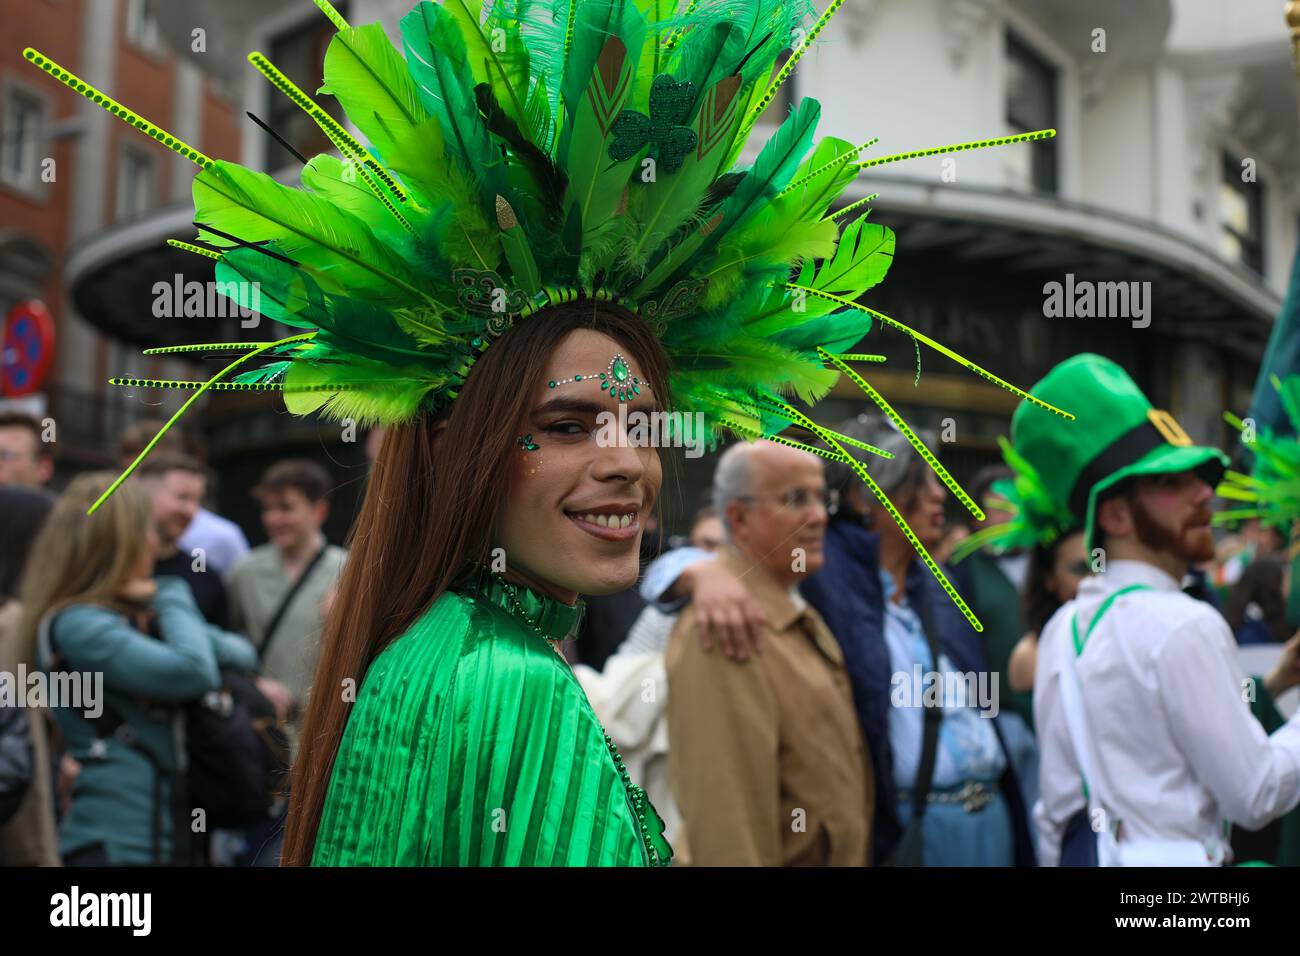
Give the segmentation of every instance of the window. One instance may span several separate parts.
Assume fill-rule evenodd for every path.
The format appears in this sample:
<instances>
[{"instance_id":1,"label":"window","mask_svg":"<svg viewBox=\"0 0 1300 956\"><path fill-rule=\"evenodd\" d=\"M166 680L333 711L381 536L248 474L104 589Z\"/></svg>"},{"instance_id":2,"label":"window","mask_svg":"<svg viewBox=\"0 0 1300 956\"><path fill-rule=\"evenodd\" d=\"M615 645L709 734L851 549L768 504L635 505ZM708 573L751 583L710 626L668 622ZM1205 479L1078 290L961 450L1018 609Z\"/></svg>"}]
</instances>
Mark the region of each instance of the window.
<instances>
[{"instance_id":1,"label":"window","mask_svg":"<svg viewBox=\"0 0 1300 956\"><path fill-rule=\"evenodd\" d=\"M119 221L137 218L153 208L155 199L155 161L153 155L133 146L125 146L120 158L116 200L116 217Z\"/></svg>"},{"instance_id":2,"label":"window","mask_svg":"<svg viewBox=\"0 0 1300 956\"><path fill-rule=\"evenodd\" d=\"M6 183L20 188L33 189L39 185L41 154L43 146L45 105L40 98L22 89L10 88L7 92L4 103L2 134L0 141L0 176Z\"/></svg>"},{"instance_id":3,"label":"window","mask_svg":"<svg viewBox=\"0 0 1300 956\"><path fill-rule=\"evenodd\" d=\"M128 0L127 9L126 31L127 39L138 47L155 52L161 48L160 36L157 22L152 14L157 0Z\"/></svg>"},{"instance_id":4,"label":"window","mask_svg":"<svg viewBox=\"0 0 1300 956\"><path fill-rule=\"evenodd\" d=\"M1223 177L1219 198L1220 220L1220 251L1228 258L1244 265L1262 276L1264 263L1262 182L1243 180L1243 166L1225 153L1223 160Z\"/></svg>"},{"instance_id":5,"label":"window","mask_svg":"<svg viewBox=\"0 0 1300 956\"><path fill-rule=\"evenodd\" d=\"M1058 119L1056 70L1012 33L1006 36L1005 89L1007 125L1011 134L1056 127ZM1054 194L1058 189L1056 142L1052 138L1019 145L1002 153L1012 184L1021 188Z\"/></svg>"},{"instance_id":6,"label":"window","mask_svg":"<svg viewBox=\"0 0 1300 956\"><path fill-rule=\"evenodd\" d=\"M314 92L321 86L325 50L336 31L330 22L319 16L311 16L299 26L274 38L269 45L269 59L287 77L316 101L328 113L342 123L343 111L336 98L326 95L317 97ZM285 96L267 86L270 96L269 107L264 118L268 126L306 157L333 150L333 146L314 120ZM297 162L296 158L272 137L263 135L266 143L265 168L272 171ZM335 2L335 6L344 17L348 14L347 4Z\"/></svg>"}]
</instances>

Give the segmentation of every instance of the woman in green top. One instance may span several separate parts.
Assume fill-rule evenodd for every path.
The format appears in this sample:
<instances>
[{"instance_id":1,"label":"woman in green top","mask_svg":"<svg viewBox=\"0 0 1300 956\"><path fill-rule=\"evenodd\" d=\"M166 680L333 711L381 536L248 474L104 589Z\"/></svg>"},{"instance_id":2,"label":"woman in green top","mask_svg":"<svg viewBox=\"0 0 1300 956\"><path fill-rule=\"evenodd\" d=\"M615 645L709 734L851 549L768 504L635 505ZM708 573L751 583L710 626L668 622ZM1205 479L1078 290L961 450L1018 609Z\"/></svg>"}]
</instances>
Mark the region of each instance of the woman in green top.
<instances>
[{"instance_id":1,"label":"woman in green top","mask_svg":"<svg viewBox=\"0 0 1300 956\"><path fill-rule=\"evenodd\" d=\"M554 646L573 631L582 609L578 594L603 594L633 586L639 573L639 540L659 493L661 469L657 452L603 426L606 411L617 421L619 399L598 385L600 372L632 375L640 389L626 404L628 413L655 411L666 387L664 355L644 323L616 305L586 301L549 309L507 332L480 358L448 415L390 428L377 459L329 623L297 764L282 863L329 865L642 865L667 862L670 855L655 814L625 775L574 675Z\"/></svg>"},{"instance_id":2,"label":"woman in green top","mask_svg":"<svg viewBox=\"0 0 1300 956\"><path fill-rule=\"evenodd\" d=\"M333 150L310 158L263 124L302 164L300 189L206 154L140 116L33 48L22 53L33 66L202 168L194 180L196 240L170 244L213 261L221 293L295 331L280 339L165 346L150 352L235 353L208 381L114 378L123 387L194 389L168 426L207 390L281 391L287 411L392 427L373 475L326 632L294 774L285 863L647 863L667 858L653 813L623 775L575 682L546 642L564 634L579 593L612 593L634 582L640 533L659 488L659 461L625 410L673 409L675 430L654 436L690 446L724 436L807 445L781 433L795 423L818 441L817 454L851 466L897 522L902 516L846 446L860 445L805 414L844 374L883 410L976 518L981 511L851 363L884 360L852 350L877 322L903 332L1024 399L1070 417L858 299L883 279L894 257L894 235L848 194L860 171L889 162L1053 137L1046 129L869 158L870 142L817 135L821 104L808 97L786 107L776 96L843 2L817 10L811 0L537 0L419 4L400 21L401 53L382 23L352 26L328 0L314 0L336 29L324 56L324 87L346 114L347 127L258 52L249 62L319 126ZM978 620L908 528L929 570L977 630ZM113 493L157 443L155 438L96 504ZM619 410L617 428L600 427L595 416Z\"/></svg>"}]
</instances>

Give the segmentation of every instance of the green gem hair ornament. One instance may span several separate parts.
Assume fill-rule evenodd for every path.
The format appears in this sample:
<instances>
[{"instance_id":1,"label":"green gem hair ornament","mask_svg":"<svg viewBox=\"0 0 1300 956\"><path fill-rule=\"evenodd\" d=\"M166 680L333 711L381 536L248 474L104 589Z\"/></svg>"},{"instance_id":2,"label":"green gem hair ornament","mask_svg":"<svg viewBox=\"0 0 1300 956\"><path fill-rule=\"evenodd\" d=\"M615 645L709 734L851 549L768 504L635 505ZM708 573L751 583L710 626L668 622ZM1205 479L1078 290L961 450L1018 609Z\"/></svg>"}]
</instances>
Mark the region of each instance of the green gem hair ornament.
<instances>
[{"instance_id":1,"label":"green gem hair ornament","mask_svg":"<svg viewBox=\"0 0 1300 956\"><path fill-rule=\"evenodd\" d=\"M875 140L816 136L821 104L804 97L770 130L756 122L843 4L833 0L819 13L809 0L453 0L419 3L399 22L400 51L381 23L353 26L326 0L315 1L336 31L324 55L324 84L310 96L258 51L249 64L318 127L334 151L303 159L297 185L199 152L30 47L22 54L33 66L201 168L193 183L196 235L172 243L213 267L222 292L247 309L257 288L259 313L300 333L278 341L242 343L237 356L208 380L157 385L194 390L186 409L203 393L241 389L278 391L288 411L391 426L444 410L455 401L478 358L515 324L564 302L617 303L644 319L668 354L673 411L703 419L713 439L776 437L794 427L809 433L823 458L849 458L840 436L805 415L845 374L883 409L883 399L851 368L857 344L878 324L894 328L997 386L1066 418L1072 418L859 299L884 279L894 256L894 233L868 218L870 197L847 194L863 169L948 152L1032 141L1056 135L1047 130L868 157ZM896 511L892 511L924 562L977 630L977 620ZM643 380L620 380L611 366L599 380L623 402L641 393ZM348 121L340 123L316 99L334 96ZM927 450L926 460L952 489L958 487ZM983 514L963 493L957 496L977 519Z\"/></svg>"},{"instance_id":2,"label":"green gem hair ornament","mask_svg":"<svg viewBox=\"0 0 1300 956\"><path fill-rule=\"evenodd\" d=\"M617 397L621 401L629 401L641 393L641 387L652 390L649 384L633 374L630 365L621 353L616 353L611 359L605 371L597 373L579 373L569 378L548 381L548 387L553 389L569 383L600 380L601 391L608 390L609 395Z\"/></svg>"}]
</instances>

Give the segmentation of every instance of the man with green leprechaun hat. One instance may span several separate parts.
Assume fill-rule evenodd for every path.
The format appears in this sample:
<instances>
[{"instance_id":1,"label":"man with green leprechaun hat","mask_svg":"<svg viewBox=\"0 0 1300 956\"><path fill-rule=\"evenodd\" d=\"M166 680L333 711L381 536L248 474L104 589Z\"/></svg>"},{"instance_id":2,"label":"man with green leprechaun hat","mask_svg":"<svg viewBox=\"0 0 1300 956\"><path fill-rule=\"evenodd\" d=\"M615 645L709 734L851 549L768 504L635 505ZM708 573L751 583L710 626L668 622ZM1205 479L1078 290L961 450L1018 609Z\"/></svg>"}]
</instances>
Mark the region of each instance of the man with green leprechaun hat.
<instances>
[{"instance_id":1,"label":"man with green leprechaun hat","mask_svg":"<svg viewBox=\"0 0 1300 956\"><path fill-rule=\"evenodd\" d=\"M1181 592L1181 580L1194 564L1214 557L1210 502L1228 461L1222 451L1195 445L1168 412L1155 409L1124 370L1101 355L1080 354L1057 365L1033 390L1045 401L1067 403L1079 417L1070 423L1021 404L1012 419L1012 440L1017 451L1040 473L1044 487L1081 522L1095 572L1042 630L1035 683L1035 716L1041 751L1041 799L1035 810L1042 865L1221 865L1230 854L1226 836L1228 822L1257 830L1300 802L1300 721L1291 720L1269 737L1251 714L1230 628L1214 608ZM1266 682L1277 693L1297 682L1294 659L1286 656Z\"/></svg>"}]
</instances>

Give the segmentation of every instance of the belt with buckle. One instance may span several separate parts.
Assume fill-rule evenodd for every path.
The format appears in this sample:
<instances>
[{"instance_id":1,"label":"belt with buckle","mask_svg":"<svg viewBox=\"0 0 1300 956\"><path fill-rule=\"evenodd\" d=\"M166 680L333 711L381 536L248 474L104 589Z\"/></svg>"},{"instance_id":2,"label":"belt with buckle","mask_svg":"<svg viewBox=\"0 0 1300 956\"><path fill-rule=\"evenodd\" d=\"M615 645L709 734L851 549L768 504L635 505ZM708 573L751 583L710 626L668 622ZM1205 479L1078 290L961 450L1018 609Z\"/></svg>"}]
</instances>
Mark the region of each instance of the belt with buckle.
<instances>
[{"instance_id":1,"label":"belt with buckle","mask_svg":"<svg viewBox=\"0 0 1300 956\"><path fill-rule=\"evenodd\" d=\"M976 781L967 781L960 786L937 791L932 790L927 796L927 803L952 804L960 805L965 812L970 813L977 812L992 802L996 794L995 786L989 783ZM901 791L899 795L900 802L911 801L913 797L912 791Z\"/></svg>"}]
</instances>

